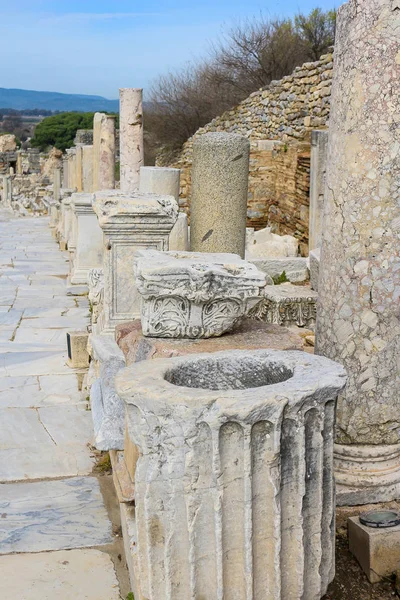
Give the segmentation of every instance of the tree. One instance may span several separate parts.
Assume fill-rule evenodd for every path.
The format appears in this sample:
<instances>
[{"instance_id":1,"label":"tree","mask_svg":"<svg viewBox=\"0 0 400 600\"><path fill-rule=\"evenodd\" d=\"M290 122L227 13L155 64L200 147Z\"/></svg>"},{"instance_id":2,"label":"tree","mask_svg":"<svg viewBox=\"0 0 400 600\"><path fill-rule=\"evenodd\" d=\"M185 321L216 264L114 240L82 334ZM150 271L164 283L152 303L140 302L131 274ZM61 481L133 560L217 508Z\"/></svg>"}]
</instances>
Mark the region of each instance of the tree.
<instances>
[{"instance_id":1,"label":"tree","mask_svg":"<svg viewBox=\"0 0 400 600\"><path fill-rule=\"evenodd\" d=\"M3 132L14 134L19 133L22 128L22 120L21 116L17 113L10 113L5 116L2 127Z\"/></svg>"},{"instance_id":2,"label":"tree","mask_svg":"<svg viewBox=\"0 0 400 600\"><path fill-rule=\"evenodd\" d=\"M298 14L294 19L271 19L261 18L249 20L228 30L219 44L211 48L208 58L198 63L187 65L184 69L160 76L151 89L149 104L145 113L145 126L149 142L153 145L153 154L162 149L165 156L170 158L196 130L239 103L253 92L268 85L273 79L279 79L291 73L295 67L309 60L317 60L334 42L336 11L325 12L315 8L309 15Z\"/></svg>"},{"instance_id":3,"label":"tree","mask_svg":"<svg viewBox=\"0 0 400 600\"><path fill-rule=\"evenodd\" d=\"M299 34L303 44L310 59L314 61L318 60L321 55L327 52L330 46L333 46L335 37L336 17L336 10L331 10L324 13L321 9L316 8L307 16L300 14L295 17L295 27Z\"/></svg>"},{"instance_id":4,"label":"tree","mask_svg":"<svg viewBox=\"0 0 400 600\"><path fill-rule=\"evenodd\" d=\"M82 113L69 112L51 116L46 118L37 125L35 129L34 136L31 141L31 145L38 148L43 151L50 147L54 146L60 150L64 151L68 148L73 146L75 136L78 129L92 129L94 113Z\"/></svg>"}]
</instances>

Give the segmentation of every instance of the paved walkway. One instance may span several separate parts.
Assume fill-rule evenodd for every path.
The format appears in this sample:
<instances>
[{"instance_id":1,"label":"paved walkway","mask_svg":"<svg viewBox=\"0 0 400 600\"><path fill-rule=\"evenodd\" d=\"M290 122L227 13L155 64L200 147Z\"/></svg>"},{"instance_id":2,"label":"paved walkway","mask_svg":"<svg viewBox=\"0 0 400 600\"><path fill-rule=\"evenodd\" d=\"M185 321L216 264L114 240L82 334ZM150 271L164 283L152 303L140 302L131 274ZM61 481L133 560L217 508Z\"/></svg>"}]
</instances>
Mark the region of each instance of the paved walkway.
<instances>
[{"instance_id":1,"label":"paved walkway","mask_svg":"<svg viewBox=\"0 0 400 600\"><path fill-rule=\"evenodd\" d=\"M85 328L89 316L87 299L66 296L66 281L68 270L68 255L60 252L51 236L47 218L14 218L6 211L0 209L0 574L0 600L119 600L121 596L112 561L105 547L113 542L112 527L105 507L98 480L92 473L94 458L89 446L92 435L91 417L86 400L78 389L79 375L66 366L66 331Z\"/></svg>"}]
</instances>

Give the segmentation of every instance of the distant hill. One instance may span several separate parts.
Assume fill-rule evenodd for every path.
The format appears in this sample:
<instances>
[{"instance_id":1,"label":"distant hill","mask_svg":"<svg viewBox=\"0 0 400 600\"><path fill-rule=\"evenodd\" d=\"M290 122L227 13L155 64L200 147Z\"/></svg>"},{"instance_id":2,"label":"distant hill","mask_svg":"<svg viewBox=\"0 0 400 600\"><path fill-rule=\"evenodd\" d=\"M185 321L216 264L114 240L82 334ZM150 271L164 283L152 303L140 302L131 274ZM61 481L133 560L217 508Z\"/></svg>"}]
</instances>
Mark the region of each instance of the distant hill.
<instances>
[{"instance_id":1,"label":"distant hill","mask_svg":"<svg viewBox=\"0 0 400 600\"><path fill-rule=\"evenodd\" d=\"M97 96L74 94L65 94L54 92L46 92L16 89L12 89L0 88L0 108L12 108L17 110L32 109L42 109L54 111L67 111L94 112L98 111L119 112L119 100L109 100L101 96Z\"/></svg>"}]
</instances>

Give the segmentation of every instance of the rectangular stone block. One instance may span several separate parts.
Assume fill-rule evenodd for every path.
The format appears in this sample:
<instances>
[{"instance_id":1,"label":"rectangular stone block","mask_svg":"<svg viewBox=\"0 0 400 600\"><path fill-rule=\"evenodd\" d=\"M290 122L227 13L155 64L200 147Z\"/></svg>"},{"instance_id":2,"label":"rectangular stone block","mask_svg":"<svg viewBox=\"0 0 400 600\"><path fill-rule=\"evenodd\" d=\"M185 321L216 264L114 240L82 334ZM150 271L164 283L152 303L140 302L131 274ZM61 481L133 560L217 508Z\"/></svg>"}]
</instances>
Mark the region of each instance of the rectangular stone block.
<instances>
[{"instance_id":1,"label":"rectangular stone block","mask_svg":"<svg viewBox=\"0 0 400 600\"><path fill-rule=\"evenodd\" d=\"M348 519L348 528L349 548L351 553L355 556L371 583L377 583L384 577L388 577L400 568L400 526L388 528L374 528L365 526L360 522L359 517L352 517Z\"/></svg>"},{"instance_id":2,"label":"rectangular stone block","mask_svg":"<svg viewBox=\"0 0 400 600\"><path fill-rule=\"evenodd\" d=\"M89 355L87 349L88 333L84 331L68 332L67 337L68 359L67 364L72 368L87 368L89 365Z\"/></svg>"}]
</instances>

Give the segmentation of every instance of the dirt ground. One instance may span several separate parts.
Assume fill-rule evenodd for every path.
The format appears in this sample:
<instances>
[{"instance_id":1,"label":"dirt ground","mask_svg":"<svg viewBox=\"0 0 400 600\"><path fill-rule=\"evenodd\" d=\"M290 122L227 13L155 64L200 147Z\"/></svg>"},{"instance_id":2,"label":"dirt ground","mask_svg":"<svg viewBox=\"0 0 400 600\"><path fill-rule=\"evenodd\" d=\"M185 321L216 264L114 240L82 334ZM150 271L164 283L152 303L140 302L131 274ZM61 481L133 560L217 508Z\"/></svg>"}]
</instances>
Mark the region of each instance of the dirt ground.
<instances>
[{"instance_id":1,"label":"dirt ground","mask_svg":"<svg viewBox=\"0 0 400 600\"><path fill-rule=\"evenodd\" d=\"M398 581L396 587L396 577L395 575L376 584L370 584L366 576L356 560L348 550L347 531L347 518L371 510L379 508L388 508L400 511L400 503L393 502L382 505L375 505L347 508L339 508L337 512L336 568L336 576L327 593L323 600L392 600L395 598L400 598L400 581Z\"/></svg>"}]
</instances>

